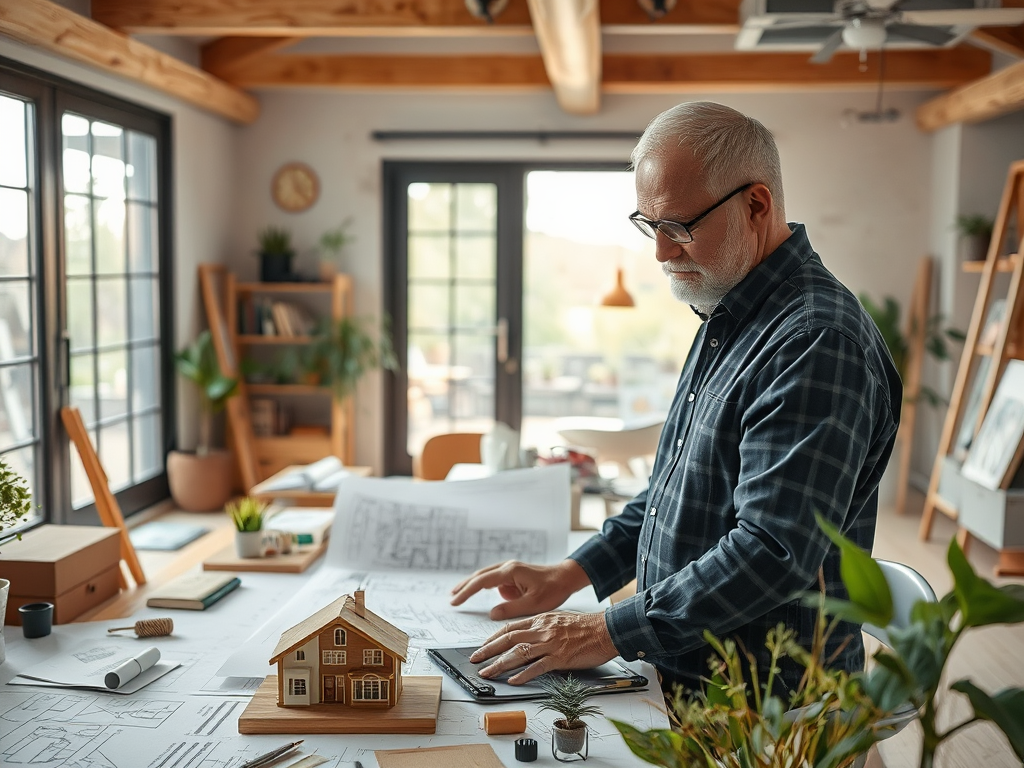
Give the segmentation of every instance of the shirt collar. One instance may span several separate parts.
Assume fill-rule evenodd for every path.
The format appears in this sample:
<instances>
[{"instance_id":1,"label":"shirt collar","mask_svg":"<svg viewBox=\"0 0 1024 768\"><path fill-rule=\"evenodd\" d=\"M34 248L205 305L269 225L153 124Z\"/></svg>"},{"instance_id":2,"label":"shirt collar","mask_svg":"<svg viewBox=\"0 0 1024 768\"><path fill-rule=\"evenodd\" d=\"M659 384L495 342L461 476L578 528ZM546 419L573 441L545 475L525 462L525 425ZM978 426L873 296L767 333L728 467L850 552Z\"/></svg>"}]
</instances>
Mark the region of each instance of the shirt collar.
<instances>
[{"instance_id":1,"label":"shirt collar","mask_svg":"<svg viewBox=\"0 0 1024 768\"><path fill-rule=\"evenodd\" d=\"M737 321L741 321L760 306L795 270L815 254L807 237L804 225L799 223L788 223L792 234L781 245L746 275L747 276L723 297L715 311L723 310L729 312ZM694 311L703 320L708 320L707 316L691 306Z\"/></svg>"}]
</instances>

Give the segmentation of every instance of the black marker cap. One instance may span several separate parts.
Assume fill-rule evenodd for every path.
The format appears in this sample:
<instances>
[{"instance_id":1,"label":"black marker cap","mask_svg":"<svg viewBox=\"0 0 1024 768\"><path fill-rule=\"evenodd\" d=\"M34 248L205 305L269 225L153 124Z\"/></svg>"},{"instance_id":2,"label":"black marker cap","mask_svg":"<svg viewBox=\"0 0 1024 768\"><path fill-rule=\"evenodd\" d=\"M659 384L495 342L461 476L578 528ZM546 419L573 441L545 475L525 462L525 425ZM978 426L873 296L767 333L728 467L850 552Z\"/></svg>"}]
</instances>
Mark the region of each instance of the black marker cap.
<instances>
[{"instance_id":1,"label":"black marker cap","mask_svg":"<svg viewBox=\"0 0 1024 768\"><path fill-rule=\"evenodd\" d=\"M523 762L531 762L536 761L538 754L538 745L536 740L531 738L520 738L515 741L515 756L518 761Z\"/></svg>"}]
</instances>

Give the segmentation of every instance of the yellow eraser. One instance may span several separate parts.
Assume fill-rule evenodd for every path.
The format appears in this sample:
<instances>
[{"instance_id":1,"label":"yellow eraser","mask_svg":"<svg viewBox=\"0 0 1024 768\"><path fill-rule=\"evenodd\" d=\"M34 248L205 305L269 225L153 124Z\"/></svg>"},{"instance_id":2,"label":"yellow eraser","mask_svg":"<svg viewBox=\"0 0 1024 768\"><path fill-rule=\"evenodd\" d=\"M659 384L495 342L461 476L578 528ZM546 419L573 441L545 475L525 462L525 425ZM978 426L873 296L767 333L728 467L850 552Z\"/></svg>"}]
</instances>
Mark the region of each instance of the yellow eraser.
<instances>
[{"instance_id":1,"label":"yellow eraser","mask_svg":"<svg viewBox=\"0 0 1024 768\"><path fill-rule=\"evenodd\" d=\"M484 713L484 730L489 735L516 734L525 732L527 723L525 710L509 711L488 712Z\"/></svg>"}]
</instances>

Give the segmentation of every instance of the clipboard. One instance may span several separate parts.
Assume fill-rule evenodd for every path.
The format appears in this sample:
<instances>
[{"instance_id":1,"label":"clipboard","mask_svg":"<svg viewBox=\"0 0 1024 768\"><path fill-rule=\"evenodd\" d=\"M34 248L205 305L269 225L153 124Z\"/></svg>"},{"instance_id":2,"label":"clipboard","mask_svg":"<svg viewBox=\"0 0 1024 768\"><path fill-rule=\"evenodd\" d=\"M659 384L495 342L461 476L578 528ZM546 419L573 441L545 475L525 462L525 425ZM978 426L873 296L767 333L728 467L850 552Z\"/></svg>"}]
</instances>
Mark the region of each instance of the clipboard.
<instances>
[{"instance_id":1,"label":"clipboard","mask_svg":"<svg viewBox=\"0 0 1024 768\"><path fill-rule=\"evenodd\" d=\"M548 694L537 680L520 685L513 685L506 682L517 670L509 672L497 678L483 679L478 671L491 662L474 663L469 660L470 655L476 650L475 646L456 648L429 648L427 652L432 661L469 693L475 701L482 703L538 699ZM593 689L595 694L607 694L647 689L648 679L617 662L611 661L594 668L561 672L551 672L546 674L564 677L569 674L585 683Z\"/></svg>"}]
</instances>

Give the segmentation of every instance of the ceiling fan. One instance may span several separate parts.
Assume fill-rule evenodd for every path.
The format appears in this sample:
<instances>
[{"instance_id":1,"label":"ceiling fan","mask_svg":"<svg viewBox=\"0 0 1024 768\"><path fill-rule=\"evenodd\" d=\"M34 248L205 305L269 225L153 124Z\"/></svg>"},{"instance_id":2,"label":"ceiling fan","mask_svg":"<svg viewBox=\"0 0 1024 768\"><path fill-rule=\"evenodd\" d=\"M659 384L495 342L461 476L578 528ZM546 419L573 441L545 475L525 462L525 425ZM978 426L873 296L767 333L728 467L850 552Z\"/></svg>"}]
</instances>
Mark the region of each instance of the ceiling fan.
<instances>
[{"instance_id":1,"label":"ceiling fan","mask_svg":"<svg viewBox=\"0 0 1024 768\"><path fill-rule=\"evenodd\" d=\"M920 46L948 46L954 44L976 27L1024 24L1024 8L1001 8L998 0L743 0L740 7L742 26L736 41L736 48L750 50L809 48L817 50L810 60L815 63L827 63L841 46L863 51L887 47Z\"/></svg>"}]
</instances>

